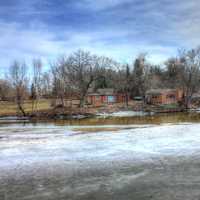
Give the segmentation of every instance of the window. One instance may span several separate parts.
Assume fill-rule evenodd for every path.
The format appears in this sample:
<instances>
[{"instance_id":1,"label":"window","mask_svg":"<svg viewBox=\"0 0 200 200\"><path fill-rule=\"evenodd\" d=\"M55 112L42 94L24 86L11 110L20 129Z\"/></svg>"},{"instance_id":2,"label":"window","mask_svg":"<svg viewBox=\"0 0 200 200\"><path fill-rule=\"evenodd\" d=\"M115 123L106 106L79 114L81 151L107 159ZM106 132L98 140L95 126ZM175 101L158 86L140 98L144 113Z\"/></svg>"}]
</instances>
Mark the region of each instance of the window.
<instances>
[{"instance_id":1,"label":"window","mask_svg":"<svg viewBox=\"0 0 200 200\"><path fill-rule=\"evenodd\" d=\"M108 96L108 103L114 103L116 101L114 96Z\"/></svg>"},{"instance_id":2,"label":"window","mask_svg":"<svg viewBox=\"0 0 200 200\"><path fill-rule=\"evenodd\" d=\"M175 99L177 97L173 94L168 94L167 97L169 99Z\"/></svg>"},{"instance_id":3,"label":"window","mask_svg":"<svg viewBox=\"0 0 200 200\"><path fill-rule=\"evenodd\" d=\"M155 99L159 98L159 96L157 95L152 95L152 98Z\"/></svg>"}]
</instances>

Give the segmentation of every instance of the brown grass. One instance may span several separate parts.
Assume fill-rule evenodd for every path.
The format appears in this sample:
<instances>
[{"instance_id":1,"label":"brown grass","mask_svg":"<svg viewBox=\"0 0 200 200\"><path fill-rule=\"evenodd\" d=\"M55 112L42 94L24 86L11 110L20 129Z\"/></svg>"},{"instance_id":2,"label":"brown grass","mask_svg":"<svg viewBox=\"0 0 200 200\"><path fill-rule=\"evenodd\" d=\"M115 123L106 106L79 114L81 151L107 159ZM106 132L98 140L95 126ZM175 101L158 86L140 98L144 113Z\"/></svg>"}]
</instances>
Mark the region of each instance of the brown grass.
<instances>
[{"instance_id":1,"label":"brown grass","mask_svg":"<svg viewBox=\"0 0 200 200\"><path fill-rule=\"evenodd\" d=\"M15 103L13 102L0 101L0 115L15 115L17 112L17 107ZM49 100L41 100L38 102L37 111L47 110L51 108L51 101ZM26 112L31 112L32 110L32 102L30 101L26 101L23 106L24 106Z\"/></svg>"},{"instance_id":2,"label":"brown grass","mask_svg":"<svg viewBox=\"0 0 200 200\"><path fill-rule=\"evenodd\" d=\"M66 108L64 110L66 114L70 112L72 114L83 114L88 113L93 114L101 112L115 112L120 110L124 108L125 107L124 103L115 104L113 105L109 105L102 107L91 107L93 106L82 108L78 108L78 101L74 100L73 99L72 104L66 100L65 103ZM0 101L0 116L9 116L18 114L17 111L17 106L14 102ZM55 110L53 110L51 106L52 102L52 99L40 99L37 105L37 109L34 110L34 112L46 112L47 110L47 113L57 112L58 115L59 113L59 109ZM31 113L32 111L32 101L28 100L23 104L26 113ZM130 103L129 109L132 109L133 105L135 105L136 104L132 101L130 101L129 105ZM62 112L64 111L61 108ZM72 106L71 108L68 106Z\"/></svg>"}]
</instances>

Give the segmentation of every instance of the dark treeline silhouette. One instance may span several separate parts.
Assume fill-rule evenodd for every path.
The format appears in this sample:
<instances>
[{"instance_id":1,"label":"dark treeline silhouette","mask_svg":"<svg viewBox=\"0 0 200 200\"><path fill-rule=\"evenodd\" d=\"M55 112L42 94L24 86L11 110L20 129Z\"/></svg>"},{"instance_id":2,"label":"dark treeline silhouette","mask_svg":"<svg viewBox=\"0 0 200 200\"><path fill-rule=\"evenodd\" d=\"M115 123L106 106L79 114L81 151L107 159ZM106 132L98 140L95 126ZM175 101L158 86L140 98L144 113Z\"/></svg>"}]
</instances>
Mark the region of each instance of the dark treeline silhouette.
<instances>
[{"instance_id":1,"label":"dark treeline silhouette","mask_svg":"<svg viewBox=\"0 0 200 200\"><path fill-rule=\"evenodd\" d=\"M28 99L32 101L32 109L33 111L37 110L38 101L42 98L59 99L63 107L66 98L68 98L76 96L80 101L80 108L85 105L87 93L92 88L94 91L100 88L114 88L116 92L121 92L125 93L127 97L126 104L128 105L129 96L134 99L135 96L144 97L147 90L151 89L166 88L181 88L184 92L184 106L187 108L193 94L199 90L200 82L200 48L196 48L188 51L179 51L178 55L167 60L161 66L152 64L148 62L146 54L141 54L130 64L122 64L106 57L94 55L92 53L81 50L75 52L68 56L59 57L54 63L51 63L49 70L44 72L43 67L43 62L39 59L33 59L32 66L28 66L25 62L14 61L5 75L5 78L0 79L0 99L3 101L12 101L16 103L19 112L25 116L26 114L23 106L24 101ZM30 76L30 70L32 71Z\"/></svg>"}]
</instances>

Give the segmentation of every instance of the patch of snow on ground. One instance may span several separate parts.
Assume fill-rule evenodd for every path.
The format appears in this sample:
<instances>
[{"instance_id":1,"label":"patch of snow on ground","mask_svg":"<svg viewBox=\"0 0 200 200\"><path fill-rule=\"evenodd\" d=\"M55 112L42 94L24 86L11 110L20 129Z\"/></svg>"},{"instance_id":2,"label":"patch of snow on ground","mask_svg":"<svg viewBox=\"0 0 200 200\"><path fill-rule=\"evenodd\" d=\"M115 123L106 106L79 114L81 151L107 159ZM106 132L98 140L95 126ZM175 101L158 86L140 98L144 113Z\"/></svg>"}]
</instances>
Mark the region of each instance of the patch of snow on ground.
<instances>
[{"instance_id":1,"label":"patch of snow on ground","mask_svg":"<svg viewBox=\"0 0 200 200\"><path fill-rule=\"evenodd\" d=\"M103 117L128 117L141 116L145 116L150 114L154 114L153 113L149 113L141 111L118 111L120 112L108 113L99 113L98 116Z\"/></svg>"}]
</instances>

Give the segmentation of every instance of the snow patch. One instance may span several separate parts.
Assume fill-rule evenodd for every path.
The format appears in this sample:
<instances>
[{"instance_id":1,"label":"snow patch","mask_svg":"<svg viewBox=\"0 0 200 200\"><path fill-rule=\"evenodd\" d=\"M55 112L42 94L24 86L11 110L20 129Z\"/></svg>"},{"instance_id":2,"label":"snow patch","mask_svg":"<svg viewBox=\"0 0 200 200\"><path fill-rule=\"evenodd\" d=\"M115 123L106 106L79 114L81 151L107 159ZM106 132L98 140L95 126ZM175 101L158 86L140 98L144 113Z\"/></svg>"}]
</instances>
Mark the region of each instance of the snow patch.
<instances>
[{"instance_id":1,"label":"snow patch","mask_svg":"<svg viewBox=\"0 0 200 200\"><path fill-rule=\"evenodd\" d=\"M106 113L101 113L97 114L98 116L103 117L127 117L142 116L146 116L151 114L151 115L154 113L149 113L141 111L118 111L120 112Z\"/></svg>"}]
</instances>

